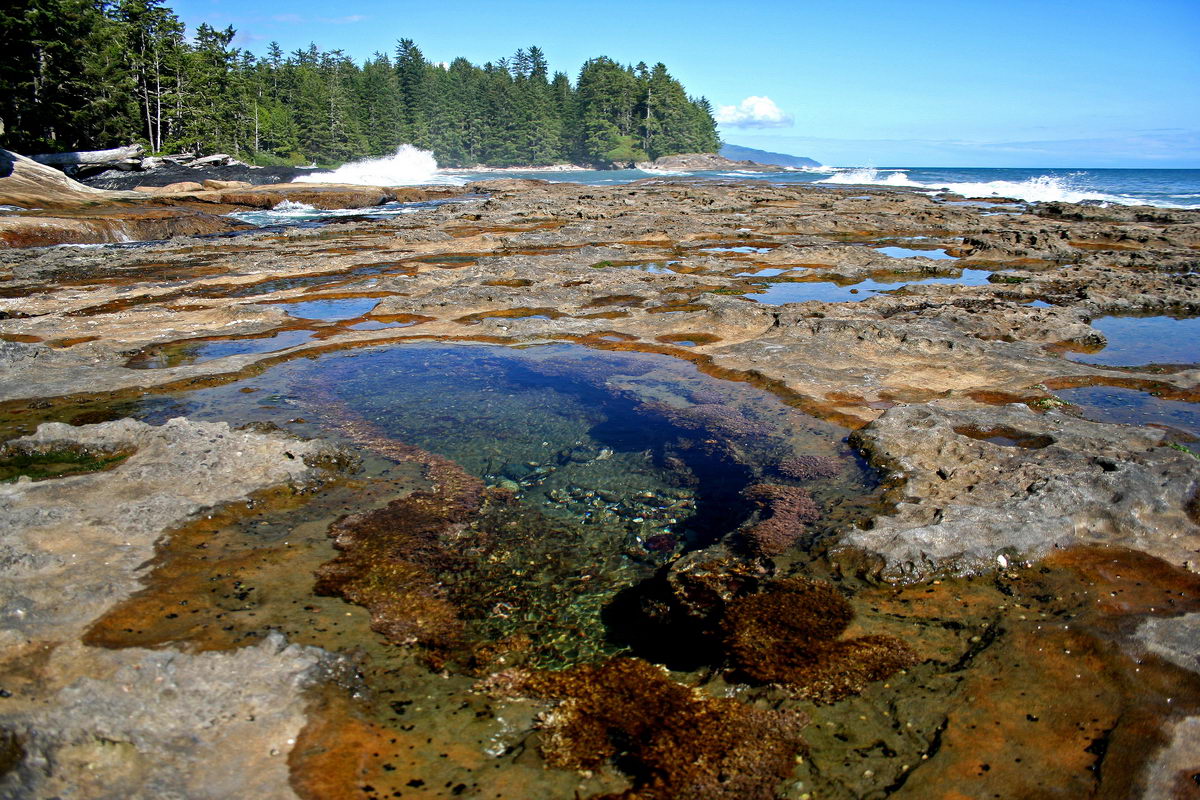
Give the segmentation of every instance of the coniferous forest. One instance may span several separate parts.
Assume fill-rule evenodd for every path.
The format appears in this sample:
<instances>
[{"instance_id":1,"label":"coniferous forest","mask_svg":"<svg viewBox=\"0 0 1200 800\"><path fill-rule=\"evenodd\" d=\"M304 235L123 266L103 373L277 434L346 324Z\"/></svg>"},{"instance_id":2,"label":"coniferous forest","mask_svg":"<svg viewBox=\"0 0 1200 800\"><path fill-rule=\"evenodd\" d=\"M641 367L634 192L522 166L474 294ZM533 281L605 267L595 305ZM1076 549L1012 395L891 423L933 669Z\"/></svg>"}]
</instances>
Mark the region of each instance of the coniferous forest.
<instances>
[{"instance_id":1,"label":"coniferous forest","mask_svg":"<svg viewBox=\"0 0 1200 800\"><path fill-rule=\"evenodd\" d=\"M0 7L0 140L8 147L26 153L108 148L141 141L152 152L228 153L248 162L266 165L317 163L324 165L389 154L405 143L432 150L441 166L544 165L568 161L599 166L686 152L716 152L719 143L708 101L690 96L663 64L623 66L604 56L587 60L573 82L562 71L551 74L543 51L534 45L478 67L459 57L449 64L431 64L412 40L400 38L392 53L378 53L361 65L339 50L305 49L286 54L273 42L262 56L231 46L236 30L201 25L189 36L179 18L159 0L11 0Z\"/></svg>"}]
</instances>

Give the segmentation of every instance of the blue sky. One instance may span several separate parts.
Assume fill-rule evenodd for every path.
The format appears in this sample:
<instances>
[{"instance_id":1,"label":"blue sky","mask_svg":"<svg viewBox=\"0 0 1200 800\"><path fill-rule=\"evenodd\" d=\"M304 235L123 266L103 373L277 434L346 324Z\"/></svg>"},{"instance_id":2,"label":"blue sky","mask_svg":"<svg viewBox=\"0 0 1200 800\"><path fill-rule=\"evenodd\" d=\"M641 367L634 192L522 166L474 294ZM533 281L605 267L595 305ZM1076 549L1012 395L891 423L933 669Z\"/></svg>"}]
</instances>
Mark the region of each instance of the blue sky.
<instances>
[{"instance_id":1,"label":"blue sky","mask_svg":"<svg viewBox=\"0 0 1200 800\"><path fill-rule=\"evenodd\" d=\"M167 0L192 30L200 22L239 29L238 44L261 54L272 39L290 51L313 42L326 49L340 48L360 61L376 50L391 51L398 37L413 38L432 62L462 56L481 64L535 43L546 52L552 68L574 76L585 59L604 54L625 63L663 61L692 93L706 95L717 109L725 141L812 157L826 164L852 166L1200 167L1200 1L966 0L869 0L766 2L559 2L458 0L414 2L293 0L286 5L260 0Z\"/></svg>"}]
</instances>

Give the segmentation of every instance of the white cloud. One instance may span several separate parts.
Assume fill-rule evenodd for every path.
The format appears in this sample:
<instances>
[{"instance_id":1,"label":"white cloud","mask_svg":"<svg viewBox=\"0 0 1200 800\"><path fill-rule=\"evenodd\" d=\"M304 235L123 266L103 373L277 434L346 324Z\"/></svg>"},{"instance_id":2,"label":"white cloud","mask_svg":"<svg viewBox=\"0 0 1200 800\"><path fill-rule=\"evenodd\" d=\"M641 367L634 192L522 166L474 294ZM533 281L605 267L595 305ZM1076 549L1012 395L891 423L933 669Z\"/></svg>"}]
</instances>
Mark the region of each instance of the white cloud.
<instances>
[{"instance_id":1,"label":"white cloud","mask_svg":"<svg viewBox=\"0 0 1200 800\"><path fill-rule=\"evenodd\" d=\"M751 96L746 98L738 105L719 106L715 115L716 121L723 125L746 128L771 128L792 127L793 117L783 112L768 96Z\"/></svg>"}]
</instances>

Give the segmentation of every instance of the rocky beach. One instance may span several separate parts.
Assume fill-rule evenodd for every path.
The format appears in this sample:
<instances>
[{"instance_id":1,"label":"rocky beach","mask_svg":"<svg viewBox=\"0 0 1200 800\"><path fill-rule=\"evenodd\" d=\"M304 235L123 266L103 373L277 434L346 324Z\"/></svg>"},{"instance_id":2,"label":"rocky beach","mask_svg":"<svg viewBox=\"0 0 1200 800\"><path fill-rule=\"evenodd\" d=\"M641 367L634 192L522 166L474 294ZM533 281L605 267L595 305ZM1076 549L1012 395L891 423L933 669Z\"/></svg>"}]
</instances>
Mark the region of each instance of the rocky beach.
<instances>
[{"instance_id":1,"label":"rocky beach","mask_svg":"<svg viewBox=\"0 0 1200 800\"><path fill-rule=\"evenodd\" d=\"M90 188L14 155L1 179L0 273L0 797L810 798L1195 797L1200 777L1200 368L1188 320L1200 315L1200 210L958 197L906 189L656 177L609 187L505 177L458 186L383 187L240 182L223 175L129 192ZM462 433L464 419L537 434L508 452ZM313 211L303 224L257 226L229 214L277 209L284 203ZM1149 324L1139 340L1105 334L1110 318Z\"/></svg>"}]
</instances>

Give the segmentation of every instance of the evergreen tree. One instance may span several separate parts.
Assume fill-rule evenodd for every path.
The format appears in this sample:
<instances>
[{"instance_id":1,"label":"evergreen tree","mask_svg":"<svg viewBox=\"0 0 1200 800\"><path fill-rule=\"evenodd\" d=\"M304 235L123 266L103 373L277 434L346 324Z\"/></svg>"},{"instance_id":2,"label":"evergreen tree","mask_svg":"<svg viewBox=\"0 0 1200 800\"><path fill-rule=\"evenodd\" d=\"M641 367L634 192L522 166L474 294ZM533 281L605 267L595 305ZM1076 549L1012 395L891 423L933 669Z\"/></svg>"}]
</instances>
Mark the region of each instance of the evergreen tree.
<instances>
[{"instance_id":1,"label":"evergreen tree","mask_svg":"<svg viewBox=\"0 0 1200 800\"><path fill-rule=\"evenodd\" d=\"M634 134L640 131L635 123L641 93L638 80L631 67L623 67L605 56L587 61L581 71L577 84L582 143L582 154L585 160L592 164L621 163L647 159L647 154L638 148Z\"/></svg>"},{"instance_id":2,"label":"evergreen tree","mask_svg":"<svg viewBox=\"0 0 1200 800\"><path fill-rule=\"evenodd\" d=\"M270 163L334 162L388 154L404 142L433 150L438 161L446 166L548 164L567 159L600 166L689 151L712 152L719 146L711 107L704 98L691 99L663 64L623 66L604 56L584 63L575 86L563 72L551 75L544 51L535 44L480 68L459 57L447 66L431 65L412 39L399 39L394 60L379 52L360 66L339 50L323 51L313 45L286 55L274 41L262 58L233 46L234 29L200 25L191 38L164 0L12 0L0 9L0 116L7 145L29 151L100 148L141 141L157 152L225 152Z\"/></svg>"},{"instance_id":3,"label":"evergreen tree","mask_svg":"<svg viewBox=\"0 0 1200 800\"><path fill-rule=\"evenodd\" d=\"M402 39L397 43L395 68L399 86L400 110L400 137L403 142L425 148L429 147L430 141L429 121L432 110L430 86L430 68L419 48L411 39Z\"/></svg>"},{"instance_id":4,"label":"evergreen tree","mask_svg":"<svg viewBox=\"0 0 1200 800\"><path fill-rule=\"evenodd\" d=\"M161 0L119 0L114 12L124 34L121 39L145 137L152 151L162 151L165 136L169 136L179 104L176 95L180 92L178 81L181 70L180 60L186 56L183 41L184 26Z\"/></svg>"},{"instance_id":5,"label":"evergreen tree","mask_svg":"<svg viewBox=\"0 0 1200 800\"><path fill-rule=\"evenodd\" d=\"M359 122L365 140L366 152L373 156L381 156L393 153L402 142L401 137L402 120L401 115L399 81L390 60L385 54L376 53L371 61L364 63L358 83Z\"/></svg>"},{"instance_id":6,"label":"evergreen tree","mask_svg":"<svg viewBox=\"0 0 1200 800\"><path fill-rule=\"evenodd\" d=\"M11 0L0 9L0 114L5 141L10 147L31 152L78 149L99 141L106 146L130 133L128 121L109 121L109 115L129 115L129 86L122 67L112 62L116 53L110 40L114 32L101 3L87 0ZM105 84L97 93L96 82Z\"/></svg>"}]
</instances>

